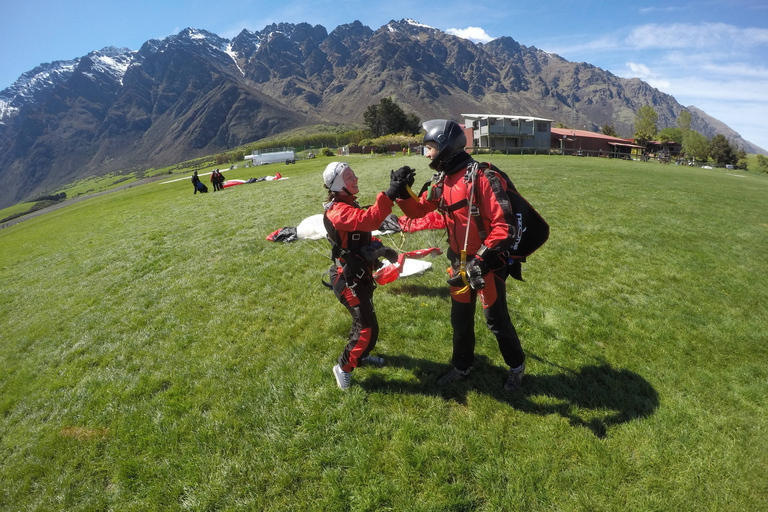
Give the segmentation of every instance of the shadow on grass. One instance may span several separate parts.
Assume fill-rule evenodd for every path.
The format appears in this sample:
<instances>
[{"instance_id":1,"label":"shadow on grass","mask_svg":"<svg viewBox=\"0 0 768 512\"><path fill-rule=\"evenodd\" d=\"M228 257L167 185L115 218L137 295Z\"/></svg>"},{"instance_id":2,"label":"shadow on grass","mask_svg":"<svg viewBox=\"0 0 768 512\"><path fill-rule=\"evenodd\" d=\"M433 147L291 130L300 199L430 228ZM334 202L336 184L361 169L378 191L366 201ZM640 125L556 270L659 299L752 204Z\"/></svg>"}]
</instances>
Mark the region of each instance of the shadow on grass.
<instances>
[{"instance_id":1,"label":"shadow on grass","mask_svg":"<svg viewBox=\"0 0 768 512\"><path fill-rule=\"evenodd\" d=\"M561 372L553 374L526 374L520 392L508 393L503 390L503 384L509 369L490 364L487 357L476 354L473 372L468 379L443 387L437 385L436 380L450 369L449 365L423 359L417 359L402 355L386 357L388 366L401 367L413 372L419 382L386 379L382 372L370 374L358 381L360 386L371 392L422 394L465 403L468 392L473 391L483 393L522 412L541 415L557 414L567 419L572 426L588 428L598 438L606 437L610 427L638 419L649 417L659 406L658 393L642 376L625 369L615 369L608 364L590 365L573 370L547 361L535 355L528 354L528 371L535 369L532 359L557 368Z\"/></svg>"},{"instance_id":2,"label":"shadow on grass","mask_svg":"<svg viewBox=\"0 0 768 512\"><path fill-rule=\"evenodd\" d=\"M413 285L407 284L390 288L389 293L396 295L423 296L432 297L438 297L446 299L450 298L450 288L446 286L434 287L419 285Z\"/></svg>"}]
</instances>

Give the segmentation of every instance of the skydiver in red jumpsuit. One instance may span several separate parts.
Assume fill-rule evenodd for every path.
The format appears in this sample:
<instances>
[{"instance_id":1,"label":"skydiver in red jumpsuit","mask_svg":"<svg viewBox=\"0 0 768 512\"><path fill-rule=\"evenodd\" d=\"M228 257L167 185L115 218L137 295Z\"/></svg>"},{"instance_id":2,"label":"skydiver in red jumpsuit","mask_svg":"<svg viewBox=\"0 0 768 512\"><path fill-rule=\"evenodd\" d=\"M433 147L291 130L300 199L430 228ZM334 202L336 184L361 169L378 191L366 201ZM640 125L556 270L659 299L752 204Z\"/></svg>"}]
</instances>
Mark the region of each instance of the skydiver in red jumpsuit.
<instances>
[{"instance_id":1,"label":"skydiver in red jumpsuit","mask_svg":"<svg viewBox=\"0 0 768 512\"><path fill-rule=\"evenodd\" d=\"M476 299L480 296L487 325L496 338L502 355L510 370L504 384L504 390L515 391L520 388L525 367L525 355L507 308L506 285L509 264L504 255L516 236L514 214L506 198L507 183L492 171L475 172L473 180L467 170L475 161L464 150L467 139L461 126L454 121L437 119L422 123L426 133L424 139L431 168L437 171L432 183L417 200L412 198L398 201L398 205L406 215L412 218L419 218L437 209L445 214L450 247L448 253L452 266L454 278L448 281L451 285L451 322L453 330L453 369L438 380L438 384L444 385L467 378L472 370L475 346L474 315ZM466 251L465 281L458 279L462 251ZM479 224L470 213L473 204L475 216L481 220L485 238L481 236Z\"/></svg>"},{"instance_id":2,"label":"skydiver in red jumpsuit","mask_svg":"<svg viewBox=\"0 0 768 512\"><path fill-rule=\"evenodd\" d=\"M398 253L370 235L372 231L378 229L382 222L391 212L395 198L408 196L406 185L413 184L413 171L407 168L392 172L390 185L387 191L378 194L374 205L363 210L355 200L359 190L355 173L346 162L331 162L323 173L324 184L329 191L328 200L325 204L324 222L332 248L332 258L334 262L330 269L330 280L336 297L347 309L352 317L352 324L347 343L332 371L341 390L349 389L352 372L358 366L368 364L380 366L384 364L383 358L369 355L377 343L379 327L373 303L373 292L375 288L373 274L382 256L395 263Z\"/></svg>"}]
</instances>

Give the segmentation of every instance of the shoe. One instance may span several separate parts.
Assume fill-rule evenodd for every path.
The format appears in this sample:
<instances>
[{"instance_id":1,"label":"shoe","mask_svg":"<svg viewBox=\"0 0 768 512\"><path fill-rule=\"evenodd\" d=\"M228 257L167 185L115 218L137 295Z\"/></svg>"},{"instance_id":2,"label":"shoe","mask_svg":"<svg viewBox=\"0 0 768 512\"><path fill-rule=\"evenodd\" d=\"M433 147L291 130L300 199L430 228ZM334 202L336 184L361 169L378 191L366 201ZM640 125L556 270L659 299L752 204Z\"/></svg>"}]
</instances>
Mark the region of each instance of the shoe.
<instances>
[{"instance_id":1,"label":"shoe","mask_svg":"<svg viewBox=\"0 0 768 512\"><path fill-rule=\"evenodd\" d=\"M509 392L513 392L519 390L522 384L522 378L525 371L525 362L521 366L516 369L510 369L510 371L504 385L504 389Z\"/></svg>"},{"instance_id":2,"label":"shoe","mask_svg":"<svg viewBox=\"0 0 768 512\"><path fill-rule=\"evenodd\" d=\"M462 371L454 367L452 370L437 380L437 384L440 386L444 386L454 382L460 381L466 379L469 375L473 367L471 367L464 371Z\"/></svg>"},{"instance_id":3,"label":"shoe","mask_svg":"<svg viewBox=\"0 0 768 512\"><path fill-rule=\"evenodd\" d=\"M346 390L350 387L351 383L351 372L344 372L338 364L333 367L333 373L337 382L338 387L342 390Z\"/></svg>"},{"instance_id":4,"label":"shoe","mask_svg":"<svg viewBox=\"0 0 768 512\"><path fill-rule=\"evenodd\" d=\"M370 355L365 357L360 360L360 366L376 366L380 367L385 365L385 361L383 357L373 356Z\"/></svg>"}]
</instances>

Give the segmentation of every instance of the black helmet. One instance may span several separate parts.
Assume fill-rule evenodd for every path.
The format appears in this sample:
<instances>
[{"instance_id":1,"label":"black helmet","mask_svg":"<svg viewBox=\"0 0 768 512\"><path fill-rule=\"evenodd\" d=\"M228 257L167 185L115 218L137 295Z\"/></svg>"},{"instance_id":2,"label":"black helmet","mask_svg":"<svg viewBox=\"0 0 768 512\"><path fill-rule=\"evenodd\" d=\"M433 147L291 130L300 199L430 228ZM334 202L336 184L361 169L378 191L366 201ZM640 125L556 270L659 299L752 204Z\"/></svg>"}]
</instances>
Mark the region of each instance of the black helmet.
<instances>
[{"instance_id":1,"label":"black helmet","mask_svg":"<svg viewBox=\"0 0 768 512\"><path fill-rule=\"evenodd\" d=\"M441 163L453 155L459 152L464 151L467 141L464 131L459 124L452 120L438 119L426 121L422 124L422 128L427 131L424 137L424 142L434 142L438 147L438 153L430 165L433 169L437 169Z\"/></svg>"}]
</instances>

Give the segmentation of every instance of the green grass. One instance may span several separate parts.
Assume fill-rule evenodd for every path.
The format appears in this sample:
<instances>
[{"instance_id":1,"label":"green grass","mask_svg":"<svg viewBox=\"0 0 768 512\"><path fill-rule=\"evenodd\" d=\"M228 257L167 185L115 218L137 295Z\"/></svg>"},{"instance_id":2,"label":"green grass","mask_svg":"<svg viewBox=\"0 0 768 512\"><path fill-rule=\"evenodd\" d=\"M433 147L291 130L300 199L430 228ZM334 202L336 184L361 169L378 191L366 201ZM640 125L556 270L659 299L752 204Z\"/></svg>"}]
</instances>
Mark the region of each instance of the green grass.
<instances>
[{"instance_id":1,"label":"green grass","mask_svg":"<svg viewBox=\"0 0 768 512\"><path fill-rule=\"evenodd\" d=\"M477 311L477 362L471 380L441 391L433 381L449 368L451 333L444 258L435 259L432 271L378 288L375 297L381 332L377 353L389 359L386 368L356 370L350 391L339 391L330 372L350 328L348 314L319 280L329 264L327 241L267 242L268 233L322 211L321 171L330 159L228 171L228 179L284 173L289 180L241 185L221 192L193 195L190 181L148 184L81 202L0 231L0 510L768 510L768 418L768 331L765 313L768 291L768 177L749 174L587 158L492 156L551 225L551 240L525 264L525 283L508 281L510 311L529 358L523 392L510 398L500 389L506 371L494 340ZM389 169L407 163L417 168L419 182L431 176L423 157L350 157L366 204L387 184ZM405 250L445 244L441 231L387 237L386 242Z\"/></svg>"},{"instance_id":2,"label":"green grass","mask_svg":"<svg viewBox=\"0 0 768 512\"><path fill-rule=\"evenodd\" d=\"M129 184L137 180L136 174L118 174L112 173L107 175L97 176L92 176L84 180L77 181L58 190L55 192L65 192L68 198L73 198L83 195L96 193L111 189L120 186Z\"/></svg>"},{"instance_id":3,"label":"green grass","mask_svg":"<svg viewBox=\"0 0 768 512\"><path fill-rule=\"evenodd\" d=\"M8 217L23 213L28 211L35 203L31 202L25 203L18 203L12 206L6 208L0 209L0 219L4 219Z\"/></svg>"}]
</instances>

